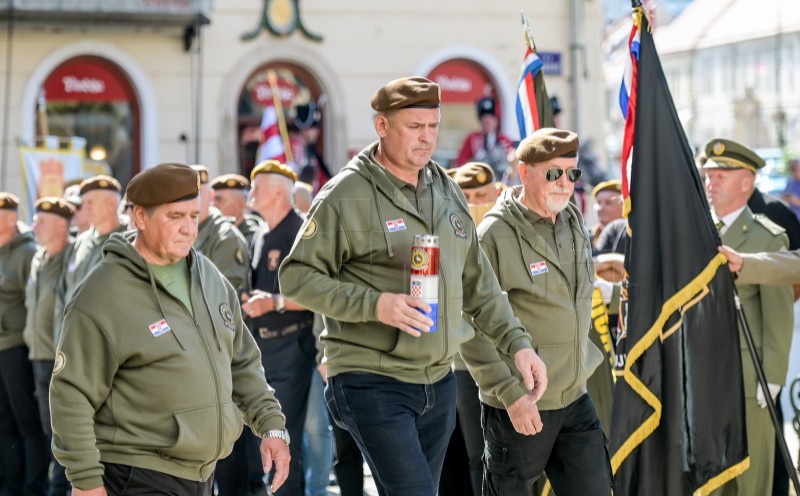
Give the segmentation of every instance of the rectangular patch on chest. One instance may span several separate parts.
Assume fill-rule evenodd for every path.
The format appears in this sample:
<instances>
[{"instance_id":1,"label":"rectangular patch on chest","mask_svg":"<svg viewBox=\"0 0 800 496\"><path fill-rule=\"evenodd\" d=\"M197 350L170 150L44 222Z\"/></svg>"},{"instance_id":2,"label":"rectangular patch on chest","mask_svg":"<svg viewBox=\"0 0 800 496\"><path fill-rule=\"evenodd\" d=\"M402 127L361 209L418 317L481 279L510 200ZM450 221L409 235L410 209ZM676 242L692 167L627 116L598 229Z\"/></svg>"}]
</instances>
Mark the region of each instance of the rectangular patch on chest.
<instances>
[{"instance_id":1,"label":"rectangular patch on chest","mask_svg":"<svg viewBox=\"0 0 800 496\"><path fill-rule=\"evenodd\" d=\"M164 319L163 319L159 321L150 325L149 328L150 331L155 338L170 331L172 330Z\"/></svg>"},{"instance_id":2,"label":"rectangular patch on chest","mask_svg":"<svg viewBox=\"0 0 800 496\"><path fill-rule=\"evenodd\" d=\"M545 261L540 261L542 262L537 262L531 263L529 267L530 269L531 275L536 276L545 273L549 270Z\"/></svg>"},{"instance_id":3,"label":"rectangular patch on chest","mask_svg":"<svg viewBox=\"0 0 800 496\"><path fill-rule=\"evenodd\" d=\"M394 232L399 231L406 230L406 226L403 219L399 219L386 221L386 225L389 232Z\"/></svg>"}]
</instances>

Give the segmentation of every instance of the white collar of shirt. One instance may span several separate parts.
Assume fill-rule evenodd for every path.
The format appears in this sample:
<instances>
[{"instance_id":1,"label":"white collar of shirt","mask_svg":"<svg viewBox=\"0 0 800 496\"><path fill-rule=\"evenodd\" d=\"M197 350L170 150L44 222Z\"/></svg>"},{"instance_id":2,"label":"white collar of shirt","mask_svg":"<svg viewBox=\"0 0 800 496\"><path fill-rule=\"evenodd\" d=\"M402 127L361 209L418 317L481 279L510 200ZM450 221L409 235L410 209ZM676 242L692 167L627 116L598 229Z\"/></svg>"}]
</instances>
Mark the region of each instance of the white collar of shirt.
<instances>
[{"instance_id":1,"label":"white collar of shirt","mask_svg":"<svg viewBox=\"0 0 800 496\"><path fill-rule=\"evenodd\" d=\"M724 224L720 231L720 236L724 235L727 231L730 226L736 221L743 211L747 205L743 205L742 207L724 216L717 220L721 220Z\"/></svg>"}]
</instances>

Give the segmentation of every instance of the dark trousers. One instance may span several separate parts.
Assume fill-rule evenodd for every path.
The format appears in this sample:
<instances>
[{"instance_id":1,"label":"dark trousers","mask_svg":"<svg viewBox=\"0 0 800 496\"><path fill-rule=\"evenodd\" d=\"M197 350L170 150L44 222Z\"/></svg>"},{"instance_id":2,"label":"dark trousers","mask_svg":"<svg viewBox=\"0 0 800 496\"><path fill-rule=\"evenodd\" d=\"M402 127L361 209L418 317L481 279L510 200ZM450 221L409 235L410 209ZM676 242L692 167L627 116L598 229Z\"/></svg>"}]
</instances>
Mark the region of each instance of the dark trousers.
<instances>
[{"instance_id":1,"label":"dark trousers","mask_svg":"<svg viewBox=\"0 0 800 496\"><path fill-rule=\"evenodd\" d=\"M31 362L33 372L35 387L35 394L38 406L40 419L42 428L50 441L52 434L49 399L49 390L54 364L54 360L34 360ZM52 455L52 451L48 450L51 456L50 465L48 496L63 496L70 493L71 486L65 475L65 468L57 462Z\"/></svg>"},{"instance_id":2,"label":"dark trousers","mask_svg":"<svg viewBox=\"0 0 800 496\"><path fill-rule=\"evenodd\" d=\"M304 496L304 468L302 448L303 430L306 416L310 386L313 375L316 371L316 353L314 336L310 327L282 337L270 339L255 337L262 354L262 362L268 383L275 391L275 396L280 403L282 412L286 419L286 427L290 436L290 449L291 459L288 479L274 495L279 496Z\"/></svg>"},{"instance_id":3,"label":"dark trousers","mask_svg":"<svg viewBox=\"0 0 800 496\"><path fill-rule=\"evenodd\" d=\"M371 469L380 496L435 496L449 439L455 425L455 376L451 373L435 384L409 384L389 377L366 373L345 373L330 378L325 391L326 402L335 423L349 431L359 446Z\"/></svg>"},{"instance_id":4,"label":"dark trousers","mask_svg":"<svg viewBox=\"0 0 800 496\"><path fill-rule=\"evenodd\" d=\"M364 483L363 456L357 444L350 433L346 430L340 427L332 419L332 423L334 438L334 469L339 487L341 496L363 496L364 490Z\"/></svg>"},{"instance_id":5,"label":"dark trousers","mask_svg":"<svg viewBox=\"0 0 800 496\"><path fill-rule=\"evenodd\" d=\"M36 397L32 368L28 356L28 347L21 345L0 352L0 459L5 469L5 488L8 494L45 495L47 490L48 467L51 456L48 438L42 429Z\"/></svg>"},{"instance_id":6,"label":"dark trousers","mask_svg":"<svg viewBox=\"0 0 800 496\"><path fill-rule=\"evenodd\" d=\"M481 424L481 405L479 397L479 390L474 380L468 371L462 371L456 370L457 384L457 410L459 418L461 432L464 440L468 459L469 473L473 496L480 496L482 487L484 439Z\"/></svg>"},{"instance_id":7,"label":"dark trousers","mask_svg":"<svg viewBox=\"0 0 800 496\"><path fill-rule=\"evenodd\" d=\"M560 496L611 496L613 479L602 426L590 397L586 393L564 409L540 411L543 427L542 431L532 436L521 435L515 431L506 411L482 404L482 413L486 450L483 490L484 496L530 496L535 481L545 472L556 494Z\"/></svg>"},{"instance_id":8,"label":"dark trousers","mask_svg":"<svg viewBox=\"0 0 800 496\"><path fill-rule=\"evenodd\" d=\"M103 484L109 496L213 496L213 479L201 482L184 479L152 470L111 463L104 463Z\"/></svg>"},{"instance_id":9,"label":"dark trousers","mask_svg":"<svg viewBox=\"0 0 800 496\"><path fill-rule=\"evenodd\" d=\"M235 443L231 455L218 461L214 474L214 478L218 492L218 496L247 496L251 494L265 494L265 485L263 479L264 475L260 452L260 439L253 434L249 427L245 427L240 437Z\"/></svg>"}]
</instances>

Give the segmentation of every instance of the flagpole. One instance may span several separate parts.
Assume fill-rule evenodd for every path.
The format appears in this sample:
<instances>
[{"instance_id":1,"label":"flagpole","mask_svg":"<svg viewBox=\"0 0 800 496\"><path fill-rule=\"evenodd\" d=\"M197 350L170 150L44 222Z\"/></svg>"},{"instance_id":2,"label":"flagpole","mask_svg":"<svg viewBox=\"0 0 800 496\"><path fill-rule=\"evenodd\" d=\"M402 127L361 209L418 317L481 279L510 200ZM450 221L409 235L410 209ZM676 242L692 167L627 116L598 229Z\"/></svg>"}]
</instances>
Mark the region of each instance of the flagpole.
<instances>
[{"instance_id":1,"label":"flagpole","mask_svg":"<svg viewBox=\"0 0 800 496\"><path fill-rule=\"evenodd\" d=\"M536 52L535 44L533 39L531 26L529 21L523 10L521 10L521 17L523 28L523 34L525 41L527 45L531 51Z\"/></svg>"},{"instance_id":2,"label":"flagpole","mask_svg":"<svg viewBox=\"0 0 800 496\"><path fill-rule=\"evenodd\" d=\"M291 146L280 96L277 81L277 76L274 69L269 69L267 73L267 78L271 92L273 101L273 105L276 111L280 135L284 145L284 151L287 162L293 162Z\"/></svg>"},{"instance_id":3,"label":"flagpole","mask_svg":"<svg viewBox=\"0 0 800 496\"><path fill-rule=\"evenodd\" d=\"M751 330L742 307L740 297L738 291L734 285L734 296L738 319L741 326L758 379L759 384L764 395L772 422L775 429L777 442L786 468L795 490L795 494L800 494L800 483L796 469L793 465L783 432L783 428L778 420L776 407L771 395L765 373L760 359L757 354Z\"/></svg>"}]
</instances>

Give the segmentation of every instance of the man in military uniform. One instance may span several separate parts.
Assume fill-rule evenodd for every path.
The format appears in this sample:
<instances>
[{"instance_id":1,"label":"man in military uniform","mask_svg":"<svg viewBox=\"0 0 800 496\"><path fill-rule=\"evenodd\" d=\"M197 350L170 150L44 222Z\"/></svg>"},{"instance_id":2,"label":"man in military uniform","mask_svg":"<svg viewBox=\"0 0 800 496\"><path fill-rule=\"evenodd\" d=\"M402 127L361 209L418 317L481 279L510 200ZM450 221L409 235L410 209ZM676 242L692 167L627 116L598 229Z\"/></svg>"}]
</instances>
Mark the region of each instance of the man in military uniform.
<instances>
[{"instance_id":1,"label":"man in military uniform","mask_svg":"<svg viewBox=\"0 0 800 496\"><path fill-rule=\"evenodd\" d=\"M496 105L494 99L490 97L485 97L478 100L477 105L477 114L481 129L468 135L464 141L455 162L457 167L471 161L478 161L490 164L498 180L505 181L512 172L509 167L509 156L513 151L513 141L499 131L499 121L496 110Z\"/></svg>"},{"instance_id":2,"label":"man in military uniform","mask_svg":"<svg viewBox=\"0 0 800 496\"><path fill-rule=\"evenodd\" d=\"M249 179L237 174L225 174L215 178L210 182L211 192L211 205L217 209L222 215L235 219L234 224L244 237L248 247L252 247L253 234L261 228L263 221L257 216L245 213L248 191L250 184Z\"/></svg>"},{"instance_id":3,"label":"man in military uniform","mask_svg":"<svg viewBox=\"0 0 800 496\"><path fill-rule=\"evenodd\" d=\"M215 208L211 207L211 191L209 185L209 176L207 168L202 165L192 165L193 169L197 172L200 179L200 213L198 233L194 248L211 260L236 289L244 288L247 281L249 258L249 252L246 240L230 219L224 216Z\"/></svg>"},{"instance_id":4,"label":"man in military uniform","mask_svg":"<svg viewBox=\"0 0 800 496\"><path fill-rule=\"evenodd\" d=\"M586 382L604 357L589 339L594 270L589 236L580 213L569 201L581 171L577 169L578 135L569 131L543 127L523 140L517 149L518 169L522 185L506 190L478 228L480 243L517 316L521 318L548 369L548 389L536 405L542 428L534 437L524 436L515 431L503 395L509 395L512 401L526 393L519 385L518 376L507 356L498 364L495 346L481 335L461 347L462 356L479 385L483 404L482 421L486 448L483 495L529 496L536 480L545 472L556 494L610 495L613 482L602 427L592 400L587 393ZM504 392L509 383L514 385L510 392Z\"/></svg>"},{"instance_id":5,"label":"man in military uniform","mask_svg":"<svg viewBox=\"0 0 800 496\"><path fill-rule=\"evenodd\" d=\"M193 247L200 212L198 175L190 166L164 163L144 170L130 181L127 192L137 230L126 235L114 234L104 246L105 256L77 290L66 311L51 384L53 447L56 458L65 466L75 496L114 494L186 494L212 496L212 475L217 461L227 455L242 430L242 418L260 438L264 471L277 467L272 489L277 489L286 478L289 462L288 442L280 407L264 377L258 348L242 321L236 292L206 257L199 256ZM101 302L124 302L124 304L97 305Z\"/></svg>"},{"instance_id":6,"label":"man in military uniform","mask_svg":"<svg viewBox=\"0 0 800 496\"><path fill-rule=\"evenodd\" d=\"M34 204L35 213L32 228L37 242L40 247L33 258L30 276L27 283L26 294L27 319L23 337L28 348L33 370L35 389L42 429L48 436L52 436L49 403L49 386L56 355L55 351L63 308L63 302L57 303L58 294L56 290L66 271L66 261L65 256L72 241L69 232L70 222L75 212L75 207L64 198L54 197L43 197ZM62 466L53 460L48 494L54 496L62 496L67 494L70 487Z\"/></svg>"},{"instance_id":7,"label":"man in military uniform","mask_svg":"<svg viewBox=\"0 0 800 496\"><path fill-rule=\"evenodd\" d=\"M35 389L32 369L23 335L26 322L25 289L36 247L33 234L18 220L17 211L19 200L14 194L0 192L0 441L0 462L3 466L4 488L6 494L45 495L47 488L47 472L49 463L48 442L39 420L39 413L34 394Z\"/></svg>"},{"instance_id":8,"label":"man in military uniform","mask_svg":"<svg viewBox=\"0 0 800 496\"><path fill-rule=\"evenodd\" d=\"M287 298L325 316L325 361L329 373L325 396L333 420L353 434L371 468L381 493L435 496L447 443L454 428L456 385L451 366L460 345L474 336L472 328L463 325L463 317L496 342L522 372L526 389L532 391L515 403L515 427L531 435L542 426L530 415L547 382L545 371L526 334L513 313L477 243L474 226L460 190L437 164L430 160L436 144L440 115L440 86L422 77L393 80L374 93L371 104L376 113L373 123L380 140L360 152L317 196L301 231L280 271L281 290ZM441 256L439 260L438 309L408 294L414 235L437 234ZM425 256L419 253L412 262L423 267Z\"/></svg>"},{"instance_id":9,"label":"man in military uniform","mask_svg":"<svg viewBox=\"0 0 800 496\"><path fill-rule=\"evenodd\" d=\"M744 145L723 139L713 139L705 147L708 160L704 166L707 173L706 187L722 242L734 249L744 252L780 251L786 249L788 241L783 229L763 216L753 214L747 205L757 170L765 165L765 161ZM736 285L742 301L743 310L751 329L757 352L761 359L769 386L767 393L774 399L785 381L793 328L793 298L791 288L746 284L737 281ZM721 488L717 493L743 495L770 494L772 490L775 447L775 434L766 405L765 394L758 383L756 373L745 340L741 338L743 378L745 397L748 448L752 465L747 471Z\"/></svg>"},{"instance_id":10,"label":"man in military uniform","mask_svg":"<svg viewBox=\"0 0 800 496\"><path fill-rule=\"evenodd\" d=\"M627 231L627 219L623 217L622 184L620 179L613 179L599 183L592 191L595 202L595 208L598 218L598 224L591 230L593 254L619 253L624 255L628 240Z\"/></svg>"},{"instance_id":11,"label":"man in military uniform","mask_svg":"<svg viewBox=\"0 0 800 496\"><path fill-rule=\"evenodd\" d=\"M76 211L71 220L70 224L71 228L70 231L72 236L76 237L90 228L91 224L90 220L87 214L87 210L82 208L83 202L80 195L80 184L74 184L67 187L64 191L63 197L74 206Z\"/></svg>"},{"instance_id":12,"label":"man in military uniform","mask_svg":"<svg viewBox=\"0 0 800 496\"><path fill-rule=\"evenodd\" d=\"M116 179L105 175L98 175L83 181L80 185L80 194L82 202L81 210L85 210L91 225L89 229L78 237L67 255L67 269L62 287L64 292L63 301L68 302L77 286L100 261L102 257L102 246L112 233L125 231L126 227L119 219L118 213L121 191L121 185Z\"/></svg>"},{"instance_id":13,"label":"man in military uniform","mask_svg":"<svg viewBox=\"0 0 800 496\"><path fill-rule=\"evenodd\" d=\"M256 165L251 174L250 207L265 220L266 225L255 236L249 296L242 305L245 314L252 319L252 329L261 352L267 380L275 389L277 397L287 418L287 428L293 439L301 439L306 416L310 384L316 366L315 355L315 340L312 330L314 314L284 296L278 277L278 268L289 252L304 220L292 208L293 184L297 177L291 167L273 160L268 160ZM304 469L301 441L292 445L292 462L289 479L279 495L304 496Z\"/></svg>"},{"instance_id":14,"label":"man in military uniform","mask_svg":"<svg viewBox=\"0 0 800 496\"><path fill-rule=\"evenodd\" d=\"M722 246L718 250L727 256L730 270L737 275L737 282L743 284L762 284L785 285L796 284L800 282L800 250L776 252L746 253L740 253L727 246Z\"/></svg>"}]
</instances>

